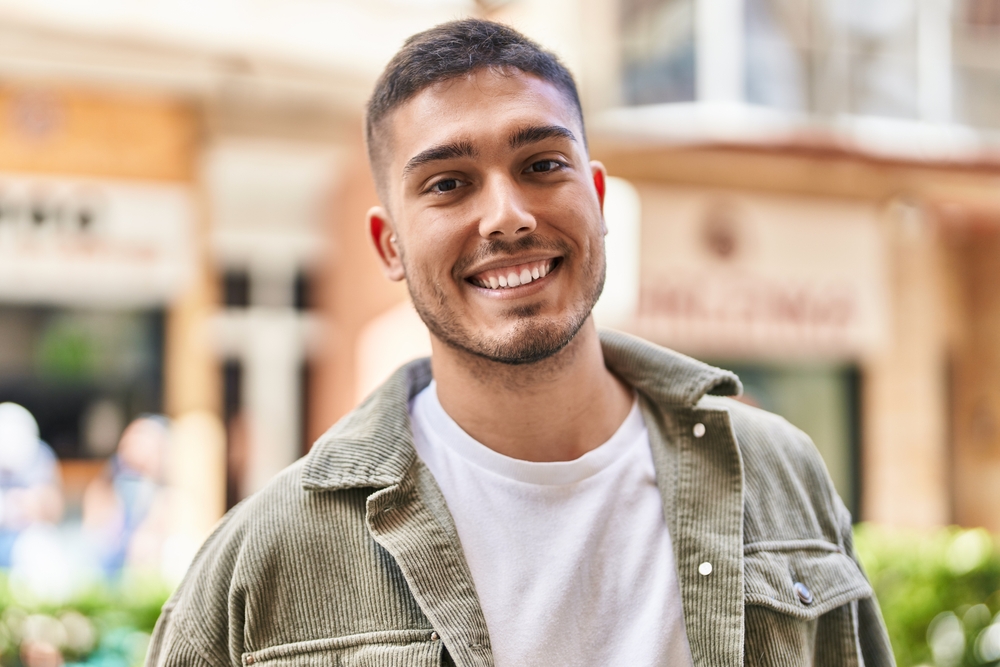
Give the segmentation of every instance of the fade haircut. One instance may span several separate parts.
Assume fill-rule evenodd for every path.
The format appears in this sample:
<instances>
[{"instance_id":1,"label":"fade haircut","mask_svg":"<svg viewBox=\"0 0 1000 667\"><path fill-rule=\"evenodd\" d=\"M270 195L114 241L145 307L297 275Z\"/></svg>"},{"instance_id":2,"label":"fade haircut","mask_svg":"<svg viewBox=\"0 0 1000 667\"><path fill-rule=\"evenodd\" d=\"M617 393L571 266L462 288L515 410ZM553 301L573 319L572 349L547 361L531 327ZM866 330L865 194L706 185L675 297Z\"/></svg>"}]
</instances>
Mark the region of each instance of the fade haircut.
<instances>
[{"instance_id":1,"label":"fade haircut","mask_svg":"<svg viewBox=\"0 0 1000 667\"><path fill-rule=\"evenodd\" d=\"M465 76L481 69L489 69L502 73L510 73L514 70L535 76L551 84L563 94L574 110L582 131L583 115L578 93L573 77L557 57L509 26L482 19L468 18L444 23L410 37L388 64L378 80L367 106L366 135L368 156L380 196L386 204L384 171L388 148L388 140L383 125L392 112L426 88L437 83Z\"/></svg>"}]
</instances>

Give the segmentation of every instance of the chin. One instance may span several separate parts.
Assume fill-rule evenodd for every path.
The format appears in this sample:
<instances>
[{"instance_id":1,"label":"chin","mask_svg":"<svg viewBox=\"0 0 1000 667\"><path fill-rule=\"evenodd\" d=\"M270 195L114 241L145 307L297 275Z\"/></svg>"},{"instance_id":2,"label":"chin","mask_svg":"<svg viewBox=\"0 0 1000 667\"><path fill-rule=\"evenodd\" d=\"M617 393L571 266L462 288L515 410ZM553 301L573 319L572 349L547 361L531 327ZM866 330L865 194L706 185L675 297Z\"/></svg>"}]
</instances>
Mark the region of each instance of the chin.
<instances>
[{"instance_id":1,"label":"chin","mask_svg":"<svg viewBox=\"0 0 1000 667\"><path fill-rule=\"evenodd\" d=\"M433 283L420 290L414 282L408 282L413 305L429 330L435 337L450 348L484 360L512 366L533 364L549 359L567 347L586 322L603 288L604 274L602 264L597 271L586 273L583 283L590 286L573 304L547 305L541 300L516 305L511 304L497 313L464 313L450 306L451 301Z\"/></svg>"},{"instance_id":2,"label":"chin","mask_svg":"<svg viewBox=\"0 0 1000 667\"><path fill-rule=\"evenodd\" d=\"M568 318L561 321L524 314L514 325L499 333L484 333L477 335L463 336L462 340L444 339L447 344L493 362L509 365L521 365L537 363L554 356L562 350L573 340L587 318L587 315Z\"/></svg>"}]
</instances>

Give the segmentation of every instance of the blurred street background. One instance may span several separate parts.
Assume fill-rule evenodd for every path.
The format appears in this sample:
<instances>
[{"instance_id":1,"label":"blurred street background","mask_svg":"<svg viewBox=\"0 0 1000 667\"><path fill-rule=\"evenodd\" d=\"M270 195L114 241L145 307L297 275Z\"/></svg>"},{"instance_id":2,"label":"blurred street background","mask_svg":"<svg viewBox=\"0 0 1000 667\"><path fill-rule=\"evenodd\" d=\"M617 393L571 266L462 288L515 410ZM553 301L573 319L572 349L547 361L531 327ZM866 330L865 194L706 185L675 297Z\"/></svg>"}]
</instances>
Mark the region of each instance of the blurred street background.
<instances>
[{"instance_id":1,"label":"blurred street background","mask_svg":"<svg viewBox=\"0 0 1000 667\"><path fill-rule=\"evenodd\" d=\"M1000 0L0 0L0 666L139 665L158 609L223 513L308 450L312 442L401 363L430 351L426 331L410 307L404 286L384 280L366 238L363 213L377 201L360 138L364 104L378 73L408 35L443 21L474 14L510 23L558 54L578 78L593 156L608 165L609 275L596 320L740 373L748 402L779 413L812 436L857 523L859 548L884 608L901 667L1000 663L1000 250Z\"/></svg>"}]
</instances>

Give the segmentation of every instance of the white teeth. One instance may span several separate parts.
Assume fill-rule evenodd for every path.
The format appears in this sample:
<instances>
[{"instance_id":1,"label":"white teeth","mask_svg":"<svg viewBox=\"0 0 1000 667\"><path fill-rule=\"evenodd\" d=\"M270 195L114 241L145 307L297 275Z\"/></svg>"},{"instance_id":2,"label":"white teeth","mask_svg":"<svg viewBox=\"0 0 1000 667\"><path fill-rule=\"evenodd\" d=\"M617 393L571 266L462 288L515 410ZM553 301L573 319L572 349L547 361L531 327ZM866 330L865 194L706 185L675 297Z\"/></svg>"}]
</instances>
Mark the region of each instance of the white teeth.
<instances>
[{"instance_id":1,"label":"white teeth","mask_svg":"<svg viewBox=\"0 0 1000 667\"><path fill-rule=\"evenodd\" d=\"M487 289L511 288L527 284L544 277L551 271L552 265L551 260L544 260L525 267L518 272L511 271L505 275L499 274L486 277L469 279L475 284Z\"/></svg>"}]
</instances>

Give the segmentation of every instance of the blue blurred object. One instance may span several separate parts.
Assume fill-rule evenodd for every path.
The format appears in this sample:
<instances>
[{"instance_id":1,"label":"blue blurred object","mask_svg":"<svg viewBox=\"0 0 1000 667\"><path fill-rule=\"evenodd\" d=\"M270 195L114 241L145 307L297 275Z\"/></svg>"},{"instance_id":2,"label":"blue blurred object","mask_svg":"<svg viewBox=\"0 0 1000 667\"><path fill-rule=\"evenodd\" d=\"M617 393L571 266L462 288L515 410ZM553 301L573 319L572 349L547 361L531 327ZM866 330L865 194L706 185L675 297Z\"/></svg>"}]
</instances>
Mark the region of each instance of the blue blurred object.
<instances>
[{"instance_id":1,"label":"blue blurred object","mask_svg":"<svg viewBox=\"0 0 1000 667\"><path fill-rule=\"evenodd\" d=\"M31 413L20 405L0 402L0 567L10 567L12 550L19 535L37 521L58 520L61 510L61 496L59 492L59 473L55 454L49 446L39 438L38 425ZM55 507L45 507L52 504L53 495Z\"/></svg>"}]
</instances>

